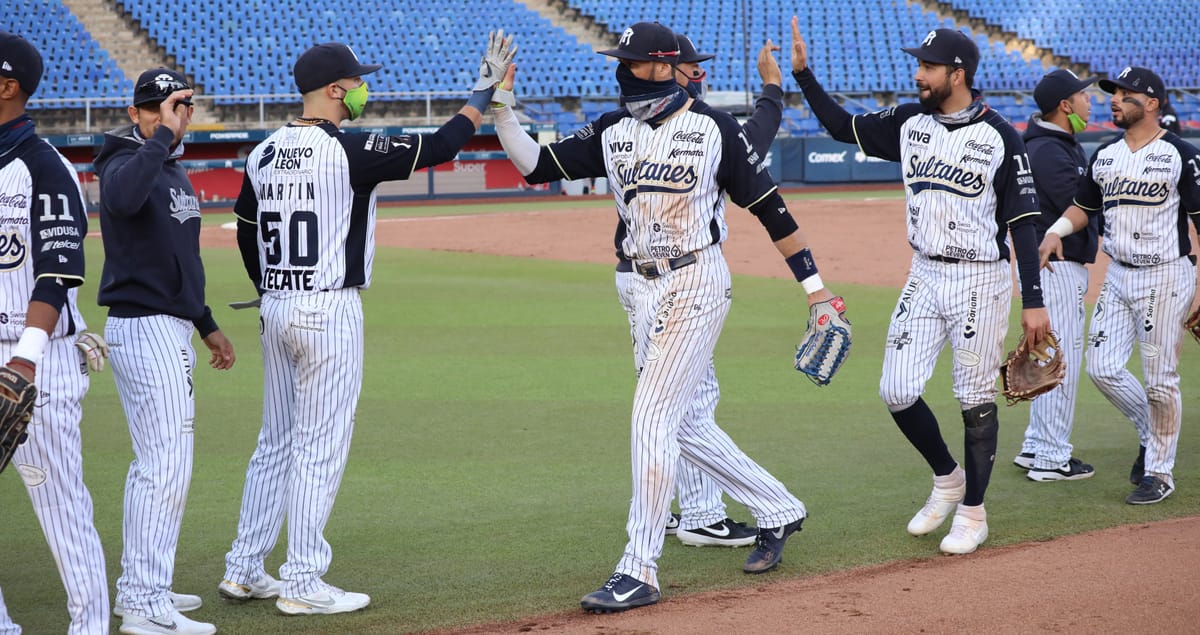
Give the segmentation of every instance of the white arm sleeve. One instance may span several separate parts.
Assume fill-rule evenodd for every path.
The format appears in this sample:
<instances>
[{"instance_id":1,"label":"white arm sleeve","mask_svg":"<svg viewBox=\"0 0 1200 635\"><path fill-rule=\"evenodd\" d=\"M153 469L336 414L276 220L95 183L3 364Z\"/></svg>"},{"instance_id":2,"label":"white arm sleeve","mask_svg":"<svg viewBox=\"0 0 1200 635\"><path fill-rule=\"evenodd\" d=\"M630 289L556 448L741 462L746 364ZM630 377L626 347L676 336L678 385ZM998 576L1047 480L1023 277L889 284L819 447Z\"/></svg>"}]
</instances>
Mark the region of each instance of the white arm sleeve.
<instances>
[{"instance_id":1,"label":"white arm sleeve","mask_svg":"<svg viewBox=\"0 0 1200 635\"><path fill-rule=\"evenodd\" d=\"M523 176L530 174L536 168L540 154L540 145L523 130L515 114L509 106L489 109L494 116L496 133L505 151L514 165Z\"/></svg>"}]
</instances>

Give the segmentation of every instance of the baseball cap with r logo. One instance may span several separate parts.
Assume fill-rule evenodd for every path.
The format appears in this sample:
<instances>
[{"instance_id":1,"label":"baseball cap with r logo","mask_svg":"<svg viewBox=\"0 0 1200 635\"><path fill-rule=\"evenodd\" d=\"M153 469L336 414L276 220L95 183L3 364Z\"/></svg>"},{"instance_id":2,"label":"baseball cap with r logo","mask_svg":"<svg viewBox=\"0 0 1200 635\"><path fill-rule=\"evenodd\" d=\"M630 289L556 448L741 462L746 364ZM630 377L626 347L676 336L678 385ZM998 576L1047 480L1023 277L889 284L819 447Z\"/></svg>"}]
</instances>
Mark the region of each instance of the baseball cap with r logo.
<instances>
[{"instance_id":1,"label":"baseball cap with r logo","mask_svg":"<svg viewBox=\"0 0 1200 635\"><path fill-rule=\"evenodd\" d=\"M1166 103L1168 98L1163 81L1155 72L1147 68L1130 66L1125 68L1114 79L1101 79L1098 86L1107 93L1115 93L1119 87L1131 92L1140 93L1157 99L1162 103Z\"/></svg>"},{"instance_id":2,"label":"baseball cap with r logo","mask_svg":"<svg viewBox=\"0 0 1200 635\"><path fill-rule=\"evenodd\" d=\"M919 47L902 48L903 51L921 60L934 64L961 67L967 72L968 77L973 77L977 69L980 57L978 48L973 40L967 35L955 29L941 28L928 33Z\"/></svg>"},{"instance_id":3,"label":"baseball cap with r logo","mask_svg":"<svg viewBox=\"0 0 1200 635\"><path fill-rule=\"evenodd\" d=\"M0 31L0 77L16 79L26 95L32 96L39 85L43 72L43 62L40 53L30 42L21 36L4 31Z\"/></svg>"},{"instance_id":4,"label":"baseball cap with r logo","mask_svg":"<svg viewBox=\"0 0 1200 635\"><path fill-rule=\"evenodd\" d=\"M639 22L627 28L623 33L616 48L600 51L600 54L626 60L663 62L674 65L680 60L680 51L674 31L657 22Z\"/></svg>"}]
</instances>

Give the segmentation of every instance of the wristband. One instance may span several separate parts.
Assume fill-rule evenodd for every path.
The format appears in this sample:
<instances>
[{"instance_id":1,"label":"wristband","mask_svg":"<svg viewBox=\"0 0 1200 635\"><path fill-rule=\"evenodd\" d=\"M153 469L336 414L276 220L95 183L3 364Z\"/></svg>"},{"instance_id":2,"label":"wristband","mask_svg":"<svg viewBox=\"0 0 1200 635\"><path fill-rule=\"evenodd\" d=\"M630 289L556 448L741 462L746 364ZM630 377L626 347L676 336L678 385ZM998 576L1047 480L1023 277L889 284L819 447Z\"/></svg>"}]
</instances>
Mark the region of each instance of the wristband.
<instances>
[{"instance_id":1,"label":"wristband","mask_svg":"<svg viewBox=\"0 0 1200 635\"><path fill-rule=\"evenodd\" d=\"M1058 219L1047 231L1047 233L1052 233L1058 236L1060 239L1073 233L1076 231L1071 220L1063 216Z\"/></svg>"},{"instance_id":2,"label":"wristband","mask_svg":"<svg viewBox=\"0 0 1200 635\"><path fill-rule=\"evenodd\" d=\"M811 252L808 248L804 248L786 259L785 261L791 270L796 280L803 283L808 278L817 274L818 271L812 256Z\"/></svg>"},{"instance_id":3,"label":"wristband","mask_svg":"<svg viewBox=\"0 0 1200 635\"><path fill-rule=\"evenodd\" d=\"M824 288L823 282L818 274L813 274L813 275L800 282L806 293L810 295L819 291Z\"/></svg>"},{"instance_id":4,"label":"wristband","mask_svg":"<svg viewBox=\"0 0 1200 635\"><path fill-rule=\"evenodd\" d=\"M26 327L12 353L13 357L19 357L28 360L36 365L37 361L41 359L45 348L49 340L49 334L40 328L34 327Z\"/></svg>"},{"instance_id":5,"label":"wristband","mask_svg":"<svg viewBox=\"0 0 1200 635\"><path fill-rule=\"evenodd\" d=\"M482 113L487 111L495 89L494 86L487 89L474 91L465 105L474 108Z\"/></svg>"}]
</instances>

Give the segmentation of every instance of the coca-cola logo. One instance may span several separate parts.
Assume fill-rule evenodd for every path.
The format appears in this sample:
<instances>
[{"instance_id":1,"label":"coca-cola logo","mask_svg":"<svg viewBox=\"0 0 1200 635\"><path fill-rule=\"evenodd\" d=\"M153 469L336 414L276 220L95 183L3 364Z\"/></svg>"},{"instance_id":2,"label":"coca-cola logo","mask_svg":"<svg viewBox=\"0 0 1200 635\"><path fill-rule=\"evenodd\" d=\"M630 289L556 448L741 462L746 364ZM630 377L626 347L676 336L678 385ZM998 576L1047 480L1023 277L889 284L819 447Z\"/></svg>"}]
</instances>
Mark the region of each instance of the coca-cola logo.
<instances>
[{"instance_id":1,"label":"coca-cola logo","mask_svg":"<svg viewBox=\"0 0 1200 635\"><path fill-rule=\"evenodd\" d=\"M985 143L980 143L974 140L971 140L966 143L966 148L970 150L991 156L994 152L995 146Z\"/></svg>"},{"instance_id":2,"label":"coca-cola logo","mask_svg":"<svg viewBox=\"0 0 1200 635\"><path fill-rule=\"evenodd\" d=\"M28 198L26 194L22 193L20 194L0 194L0 207L26 208L28 205Z\"/></svg>"},{"instance_id":3,"label":"coca-cola logo","mask_svg":"<svg viewBox=\"0 0 1200 635\"><path fill-rule=\"evenodd\" d=\"M672 140L678 142L688 142L697 144L701 144L704 142L705 134L704 132L690 131L679 131L673 135Z\"/></svg>"}]
</instances>

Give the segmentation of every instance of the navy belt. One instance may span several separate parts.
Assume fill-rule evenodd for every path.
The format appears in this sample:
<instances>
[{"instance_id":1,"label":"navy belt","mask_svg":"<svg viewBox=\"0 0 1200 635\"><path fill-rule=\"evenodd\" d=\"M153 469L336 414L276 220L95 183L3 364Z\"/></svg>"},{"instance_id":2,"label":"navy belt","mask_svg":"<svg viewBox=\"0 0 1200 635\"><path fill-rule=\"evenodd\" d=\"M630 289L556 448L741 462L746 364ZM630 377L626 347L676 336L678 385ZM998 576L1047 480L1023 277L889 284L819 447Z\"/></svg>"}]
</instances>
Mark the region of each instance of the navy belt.
<instances>
[{"instance_id":1,"label":"navy belt","mask_svg":"<svg viewBox=\"0 0 1200 635\"><path fill-rule=\"evenodd\" d=\"M649 261L636 264L629 260L622 258L618 262L616 270L620 272L636 272L648 279L654 279L663 275L668 272L689 266L697 262L697 255L693 252L676 258L665 261L665 267L659 267L660 261Z\"/></svg>"},{"instance_id":2,"label":"navy belt","mask_svg":"<svg viewBox=\"0 0 1200 635\"><path fill-rule=\"evenodd\" d=\"M926 257L934 261L952 264L958 264L966 261L965 260L957 258L946 257L938 255L931 255Z\"/></svg>"},{"instance_id":3,"label":"navy belt","mask_svg":"<svg viewBox=\"0 0 1200 635\"><path fill-rule=\"evenodd\" d=\"M1156 264L1164 264L1171 261L1169 260L1158 263L1142 265L1137 265L1116 259L1112 259L1117 263L1129 268L1139 268L1153 266ZM1191 262L1192 266L1197 264L1197 257L1194 255L1187 255L1186 258Z\"/></svg>"}]
</instances>

